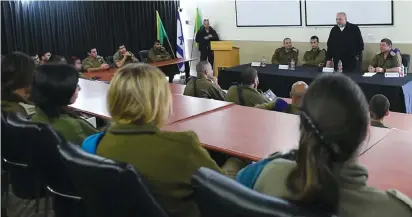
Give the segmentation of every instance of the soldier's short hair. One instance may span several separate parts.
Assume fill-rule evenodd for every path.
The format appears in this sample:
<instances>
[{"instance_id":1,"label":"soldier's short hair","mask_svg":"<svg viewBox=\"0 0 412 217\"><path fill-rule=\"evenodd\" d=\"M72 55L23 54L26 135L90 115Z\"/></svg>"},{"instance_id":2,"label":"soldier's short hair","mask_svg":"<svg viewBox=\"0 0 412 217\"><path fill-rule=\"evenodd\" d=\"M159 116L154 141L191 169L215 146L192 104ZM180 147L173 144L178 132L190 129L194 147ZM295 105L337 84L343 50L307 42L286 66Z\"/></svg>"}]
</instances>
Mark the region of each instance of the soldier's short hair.
<instances>
[{"instance_id":1,"label":"soldier's short hair","mask_svg":"<svg viewBox=\"0 0 412 217\"><path fill-rule=\"evenodd\" d=\"M284 44L286 40L291 40L291 38L284 38L283 41Z\"/></svg>"},{"instance_id":2,"label":"soldier's short hair","mask_svg":"<svg viewBox=\"0 0 412 217\"><path fill-rule=\"evenodd\" d=\"M205 61L201 61L196 65L196 69L198 76L203 73L207 71L209 68L210 67L211 69L211 66L209 62Z\"/></svg>"},{"instance_id":3,"label":"soldier's short hair","mask_svg":"<svg viewBox=\"0 0 412 217\"><path fill-rule=\"evenodd\" d=\"M154 44L159 43L161 44L160 40L156 40L155 39Z\"/></svg>"},{"instance_id":4,"label":"soldier's short hair","mask_svg":"<svg viewBox=\"0 0 412 217\"><path fill-rule=\"evenodd\" d=\"M392 41L391 40L387 38L383 38L381 41L381 43L384 42L389 46L392 47Z\"/></svg>"},{"instance_id":5,"label":"soldier's short hair","mask_svg":"<svg viewBox=\"0 0 412 217\"><path fill-rule=\"evenodd\" d=\"M243 83L245 85L249 85L253 84L255 80L258 75L257 74L257 70L255 68L249 67L241 73L242 84Z\"/></svg>"},{"instance_id":6,"label":"soldier's short hair","mask_svg":"<svg viewBox=\"0 0 412 217\"><path fill-rule=\"evenodd\" d=\"M390 103L386 96L385 96L381 94L378 94L373 96L369 103L371 118L378 120L382 119L388 111L390 107Z\"/></svg>"},{"instance_id":7,"label":"soldier's short hair","mask_svg":"<svg viewBox=\"0 0 412 217\"><path fill-rule=\"evenodd\" d=\"M319 42L319 38L317 36L313 36L309 39L312 40L317 40L315 41Z\"/></svg>"}]
</instances>

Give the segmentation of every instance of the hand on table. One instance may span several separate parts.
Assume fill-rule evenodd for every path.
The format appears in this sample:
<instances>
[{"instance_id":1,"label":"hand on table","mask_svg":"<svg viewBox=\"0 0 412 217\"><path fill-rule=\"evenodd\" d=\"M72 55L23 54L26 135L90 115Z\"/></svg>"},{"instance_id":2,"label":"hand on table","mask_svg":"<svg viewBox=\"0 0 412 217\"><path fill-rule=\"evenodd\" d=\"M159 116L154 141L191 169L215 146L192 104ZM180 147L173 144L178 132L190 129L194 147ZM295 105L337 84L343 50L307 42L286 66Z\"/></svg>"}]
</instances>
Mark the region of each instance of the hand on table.
<instances>
[{"instance_id":1,"label":"hand on table","mask_svg":"<svg viewBox=\"0 0 412 217\"><path fill-rule=\"evenodd\" d=\"M324 63L319 63L318 65L319 67L323 67L324 65Z\"/></svg>"},{"instance_id":2,"label":"hand on table","mask_svg":"<svg viewBox=\"0 0 412 217\"><path fill-rule=\"evenodd\" d=\"M100 68L103 69L107 69L111 67L107 64L102 64Z\"/></svg>"},{"instance_id":3,"label":"hand on table","mask_svg":"<svg viewBox=\"0 0 412 217\"><path fill-rule=\"evenodd\" d=\"M371 65L368 69L368 72L375 72L377 70L373 67Z\"/></svg>"},{"instance_id":4,"label":"hand on table","mask_svg":"<svg viewBox=\"0 0 412 217\"><path fill-rule=\"evenodd\" d=\"M376 67L375 70L375 72L384 72L384 69L380 67Z\"/></svg>"}]
</instances>

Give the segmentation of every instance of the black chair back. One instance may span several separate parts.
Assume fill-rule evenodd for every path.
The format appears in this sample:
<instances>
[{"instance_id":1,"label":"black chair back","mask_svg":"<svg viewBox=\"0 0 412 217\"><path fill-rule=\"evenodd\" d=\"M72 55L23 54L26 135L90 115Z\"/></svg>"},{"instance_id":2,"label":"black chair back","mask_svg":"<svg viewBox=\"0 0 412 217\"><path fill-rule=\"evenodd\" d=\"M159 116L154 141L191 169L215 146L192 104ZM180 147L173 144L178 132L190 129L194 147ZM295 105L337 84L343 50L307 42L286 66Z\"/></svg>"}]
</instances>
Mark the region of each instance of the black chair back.
<instances>
[{"instance_id":1,"label":"black chair back","mask_svg":"<svg viewBox=\"0 0 412 217\"><path fill-rule=\"evenodd\" d=\"M43 148L44 140L36 135L41 134L41 133L45 125L31 123L18 113L10 113L2 111L2 160L6 167L9 174L9 181L12 186L12 192L18 197L22 199L35 199L43 197L46 195L45 186L45 180L42 174L42 169L45 161L43 157L44 155L38 150Z\"/></svg>"},{"instance_id":2,"label":"black chair back","mask_svg":"<svg viewBox=\"0 0 412 217\"><path fill-rule=\"evenodd\" d=\"M148 56L149 50L141 50L139 53L140 58L141 62L143 62L147 63L148 61Z\"/></svg>"},{"instance_id":3,"label":"black chair back","mask_svg":"<svg viewBox=\"0 0 412 217\"><path fill-rule=\"evenodd\" d=\"M2 130L4 130L4 125L7 135L7 149L3 161L8 162L8 169L13 192L16 196L25 199L34 199L46 196L46 187L54 190L53 196L56 216L70 216L67 211L74 210L77 212L70 214L76 214L76 216L83 211L80 204L77 204L77 199L74 203L70 198L59 196L65 194L76 195L66 167L60 159L59 151L58 147L66 141L62 137L49 126L44 124L29 121L17 113L9 113L6 115L2 113Z\"/></svg>"},{"instance_id":4,"label":"black chair back","mask_svg":"<svg viewBox=\"0 0 412 217\"><path fill-rule=\"evenodd\" d=\"M200 210L202 217L285 217L325 217L330 215L318 213L312 213L288 202L278 198L267 196L252 190L227 177L207 168L201 168L192 176L192 185L195 190L195 199Z\"/></svg>"},{"instance_id":5,"label":"black chair back","mask_svg":"<svg viewBox=\"0 0 412 217\"><path fill-rule=\"evenodd\" d=\"M403 64L405 68L405 72L409 72L408 71L410 67L410 62L411 56L408 54L401 54L402 60L402 64Z\"/></svg>"},{"instance_id":6,"label":"black chair back","mask_svg":"<svg viewBox=\"0 0 412 217\"><path fill-rule=\"evenodd\" d=\"M115 63L114 65L114 61L113 56L106 56L105 59L107 63L110 67L114 67Z\"/></svg>"},{"instance_id":7,"label":"black chair back","mask_svg":"<svg viewBox=\"0 0 412 217\"><path fill-rule=\"evenodd\" d=\"M139 173L129 164L118 162L87 153L79 147L70 145L61 145L60 150L63 159L68 166L77 191L84 201L90 216L109 217L116 217L120 216L125 217L131 216L160 217L167 217L166 213L160 206L151 194L145 182Z\"/></svg>"}]
</instances>

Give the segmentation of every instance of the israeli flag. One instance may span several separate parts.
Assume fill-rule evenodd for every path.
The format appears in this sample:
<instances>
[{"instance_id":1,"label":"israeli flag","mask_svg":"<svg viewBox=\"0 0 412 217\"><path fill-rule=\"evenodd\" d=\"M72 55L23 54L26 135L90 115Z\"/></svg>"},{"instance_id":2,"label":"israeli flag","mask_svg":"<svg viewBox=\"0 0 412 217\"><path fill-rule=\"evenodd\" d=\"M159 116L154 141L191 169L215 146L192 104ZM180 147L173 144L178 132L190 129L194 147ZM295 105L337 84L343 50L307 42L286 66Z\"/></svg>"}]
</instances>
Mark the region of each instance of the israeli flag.
<instances>
[{"instance_id":1,"label":"israeli flag","mask_svg":"<svg viewBox=\"0 0 412 217\"><path fill-rule=\"evenodd\" d=\"M181 21L179 11L177 11L177 40L176 53L176 57L179 58L184 58L184 49L185 45L184 44L184 40ZM185 64L183 63L179 63L181 64L178 64L179 71L184 71L185 69Z\"/></svg>"}]
</instances>

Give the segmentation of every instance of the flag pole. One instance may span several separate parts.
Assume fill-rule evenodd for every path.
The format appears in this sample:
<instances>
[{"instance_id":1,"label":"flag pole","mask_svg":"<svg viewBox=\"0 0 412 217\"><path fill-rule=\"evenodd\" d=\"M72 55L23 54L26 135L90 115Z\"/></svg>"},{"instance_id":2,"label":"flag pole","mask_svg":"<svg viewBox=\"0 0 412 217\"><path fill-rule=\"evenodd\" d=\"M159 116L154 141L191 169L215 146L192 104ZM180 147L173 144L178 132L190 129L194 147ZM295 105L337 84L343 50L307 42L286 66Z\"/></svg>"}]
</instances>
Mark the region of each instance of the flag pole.
<instances>
[{"instance_id":1,"label":"flag pole","mask_svg":"<svg viewBox=\"0 0 412 217\"><path fill-rule=\"evenodd\" d=\"M172 52L174 58L176 58L175 52L174 51L172 47L168 37L166 37L167 41Z\"/></svg>"},{"instance_id":2,"label":"flag pole","mask_svg":"<svg viewBox=\"0 0 412 217\"><path fill-rule=\"evenodd\" d=\"M192 42L191 55L191 59L193 59L193 51L195 40L196 34L195 36L196 30L196 23L194 28ZM189 67L191 67L191 65L192 61L189 62Z\"/></svg>"}]
</instances>

